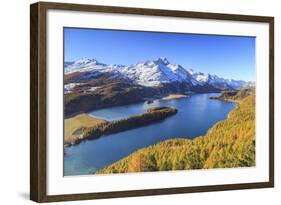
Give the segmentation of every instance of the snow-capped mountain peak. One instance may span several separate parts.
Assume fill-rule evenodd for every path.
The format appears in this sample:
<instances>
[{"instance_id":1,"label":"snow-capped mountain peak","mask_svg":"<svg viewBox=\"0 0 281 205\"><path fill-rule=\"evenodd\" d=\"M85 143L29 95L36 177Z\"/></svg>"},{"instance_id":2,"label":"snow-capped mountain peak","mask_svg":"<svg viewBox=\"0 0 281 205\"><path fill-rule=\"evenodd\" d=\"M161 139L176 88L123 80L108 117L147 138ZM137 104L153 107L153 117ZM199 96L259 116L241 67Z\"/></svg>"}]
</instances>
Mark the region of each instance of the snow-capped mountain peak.
<instances>
[{"instance_id":1,"label":"snow-capped mountain peak","mask_svg":"<svg viewBox=\"0 0 281 205\"><path fill-rule=\"evenodd\" d=\"M90 70L95 67L98 68L100 68L106 65L101 63L100 63L95 59L88 59L84 58L86 59L80 59L76 61L70 62L65 62L65 71L66 73L73 72L81 72Z\"/></svg>"},{"instance_id":2,"label":"snow-capped mountain peak","mask_svg":"<svg viewBox=\"0 0 281 205\"><path fill-rule=\"evenodd\" d=\"M196 84L196 81L192 79L193 77L181 66L177 64L171 64L167 58L163 57L160 57L155 60L150 60L129 66L120 69L120 72L127 76L138 84L149 87L158 86L161 84L165 84L177 82L182 83L191 84Z\"/></svg>"},{"instance_id":3,"label":"snow-capped mountain peak","mask_svg":"<svg viewBox=\"0 0 281 205\"><path fill-rule=\"evenodd\" d=\"M166 65L170 64L170 63L167 58L162 56L163 57L159 57L155 62L159 64L163 64Z\"/></svg>"},{"instance_id":4,"label":"snow-capped mountain peak","mask_svg":"<svg viewBox=\"0 0 281 205\"><path fill-rule=\"evenodd\" d=\"M87 58L83 59L82 59L75 61L76 66L77 65L86 65L91 63L92 64L98 64L98 61L96 59L92 59Z\"/></svg>"},{"instance_id":5,"label":"snow-capped mountain peak","mask_svg":"<svg viewBox=\"0 0 281 205\"><path fill-rule=\"evenodd\" d=\"M216 75L201 73L203 72L197 72L193 70L190 69L189 71L196 80L202 84L200 85L208 84L212 85L212 86L224 89L238 89L242 87L246 82L241 80L237 80L229 79L222 78Z\"/></svg>"}]
</instances>

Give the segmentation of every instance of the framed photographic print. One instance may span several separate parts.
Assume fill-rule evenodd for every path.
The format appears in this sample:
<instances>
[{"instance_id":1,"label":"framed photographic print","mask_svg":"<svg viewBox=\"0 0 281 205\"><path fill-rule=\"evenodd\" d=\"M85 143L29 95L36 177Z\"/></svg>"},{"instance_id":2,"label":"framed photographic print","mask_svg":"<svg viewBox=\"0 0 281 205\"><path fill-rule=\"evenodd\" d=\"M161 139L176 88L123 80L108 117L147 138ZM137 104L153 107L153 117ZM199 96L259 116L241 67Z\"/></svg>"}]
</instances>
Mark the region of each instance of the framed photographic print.
<instances>
[{"instance_id":1,"label":"framed photographic print","mask_svg":"<svg viewBox=\"0 0 281 205\"><path fill-rule=\"evenodd\" d=\"M31 112L30 185L31 199L38 202L108 198L228 190L274 187L274 21L273 17L132 8L39 2L31 5L30 33L31 91Z\"/></svg>"}]
</instances>

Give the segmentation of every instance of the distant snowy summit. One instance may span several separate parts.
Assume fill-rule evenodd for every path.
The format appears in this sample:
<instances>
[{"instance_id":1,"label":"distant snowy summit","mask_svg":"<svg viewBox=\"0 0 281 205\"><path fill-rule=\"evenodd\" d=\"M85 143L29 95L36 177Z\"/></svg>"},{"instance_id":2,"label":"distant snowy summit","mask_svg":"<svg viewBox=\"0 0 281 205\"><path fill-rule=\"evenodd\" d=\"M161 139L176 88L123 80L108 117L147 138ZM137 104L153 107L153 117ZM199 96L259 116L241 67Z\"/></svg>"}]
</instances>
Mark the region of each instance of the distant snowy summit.
<instances>
[{"instance_id":1,"label":"distant snowy summit","mask_svg":"<svg viewBox=\"0 0 281 205\"><path fill-rule=\"evenodd\" d=\"M123 65L107 64L101 63L94 59L83 59L72 62L65 62L64 65L65 75L78 72L81 73L85 72L85 75L94 77L98 73L110 73L120 78L128 79L137 84L147 87L156 87L165 84L173 84L177 83L184 84L189 87L204 86L210 86L221 89L238 89L244 87L250 83L242 80L237 80L221 78L216 75L199 72L195 71L192 69L186 69L178 64L174 64L170 63L168 59L164 57L160 57L160 58L130 65L128 66ZM252 81L250 84L253 85Z\"/></svg>"}]
</instances>

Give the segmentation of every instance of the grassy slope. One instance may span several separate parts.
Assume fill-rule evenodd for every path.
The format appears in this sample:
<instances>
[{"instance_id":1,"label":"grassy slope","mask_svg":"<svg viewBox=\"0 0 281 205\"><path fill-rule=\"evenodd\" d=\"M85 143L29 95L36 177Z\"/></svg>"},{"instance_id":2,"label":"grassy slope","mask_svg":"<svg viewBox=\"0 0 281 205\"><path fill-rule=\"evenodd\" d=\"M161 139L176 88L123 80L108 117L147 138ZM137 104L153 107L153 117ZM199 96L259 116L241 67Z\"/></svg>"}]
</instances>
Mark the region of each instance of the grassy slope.
<instances>
[{"instance_id":1,"label":"grassy slope","mask_svg":"<svg viewBox=\"0 0 281 205\"><path fill-rule=\"evenodd\" d=\"M91 127L101 123L105 122L104 120L91 117L86 114L79 114L74 117L67 119L64 120L64 127L65 125L64 132L64 143L70 143L74 140L75 136L74 134L73 136L74 131L82 127Z\"/></svg>"},{"instance_id":2,"label":"grassy slope","mask_svg":"<svg viewBox=\"0 0 281 205\"><path fill-rule=\"evenodd\" d=\"M217 123L210 129L205 136L198 137L192 140L184 139L171 139L139 150L111 165L97 172L98 174L132 172L147 171L156 171L192 169L211 168L242 167L246 167L255 166L255 95L253 94L241 100L234 110L230 112L228 119Z\"/></svg>"}]
</instances>

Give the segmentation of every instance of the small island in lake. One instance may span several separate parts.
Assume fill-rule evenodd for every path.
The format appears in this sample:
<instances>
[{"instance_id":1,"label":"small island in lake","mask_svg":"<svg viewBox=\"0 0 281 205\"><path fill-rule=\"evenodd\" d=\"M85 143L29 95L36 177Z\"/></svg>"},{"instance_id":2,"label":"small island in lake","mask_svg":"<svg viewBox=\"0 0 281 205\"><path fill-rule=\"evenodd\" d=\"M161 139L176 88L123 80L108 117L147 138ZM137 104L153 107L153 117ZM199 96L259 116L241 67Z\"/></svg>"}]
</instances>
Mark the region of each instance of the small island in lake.
<instances>
[{"instance_id":1,"label":"small island in lake","mask_svg":"<svg viewBox=\"0 0 281 205\"><path fill-rule=\"evenodd\" d=\"M190 96L182 94L170 94L170 95L163 97L162 100L168 100L175 99L186 98L190 98Z\"/></svg>"}]
</instances>

